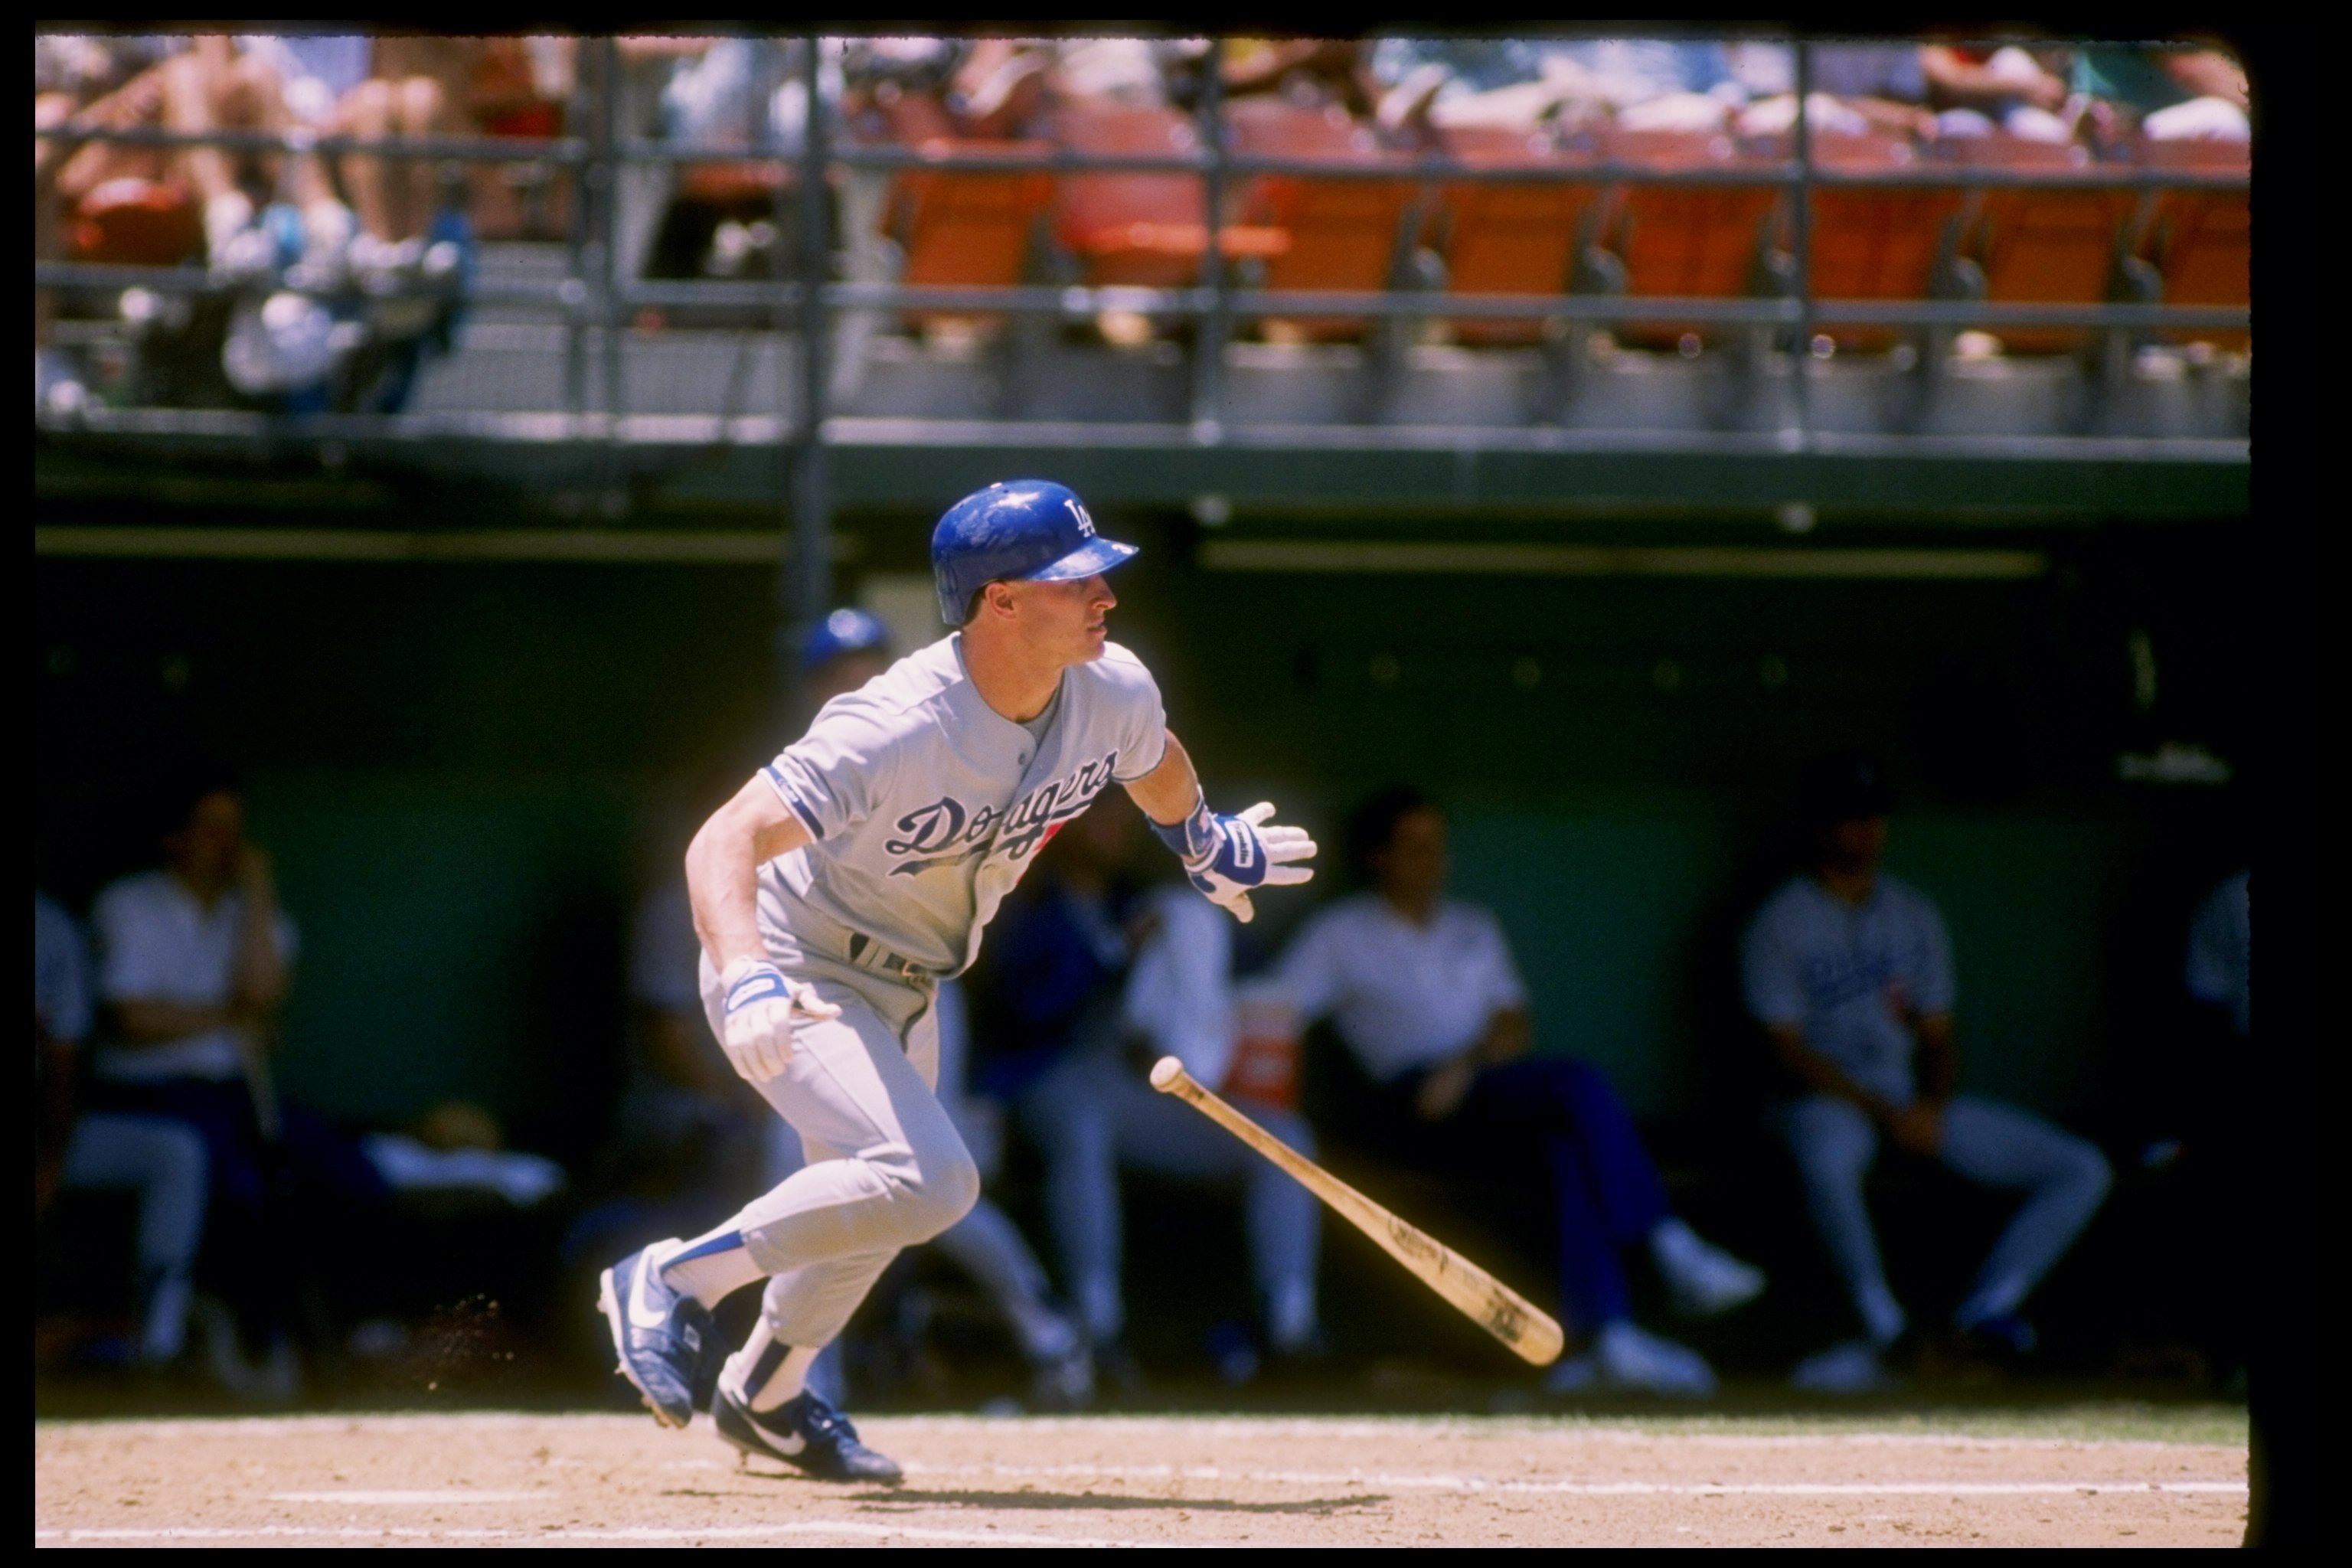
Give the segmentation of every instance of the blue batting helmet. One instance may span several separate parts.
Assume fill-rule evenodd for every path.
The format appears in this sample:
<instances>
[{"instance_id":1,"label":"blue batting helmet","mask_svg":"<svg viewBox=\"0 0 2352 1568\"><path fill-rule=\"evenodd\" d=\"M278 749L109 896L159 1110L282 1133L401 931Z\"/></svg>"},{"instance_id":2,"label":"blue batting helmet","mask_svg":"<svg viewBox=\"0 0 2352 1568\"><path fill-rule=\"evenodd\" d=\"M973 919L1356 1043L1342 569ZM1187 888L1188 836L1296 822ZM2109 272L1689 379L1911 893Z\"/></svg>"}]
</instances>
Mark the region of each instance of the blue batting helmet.
<instances>
[{"instance_id":1,"label":"blue batting helmet","mask_svg":"<svg viewBox=\"0 0 2352 1568\"><path fill-rule=\"evenodd\" d=\"M833 610L805 636L800 650L802 668L813 671L844 654L878 650L887 654L889 644L888 629L875 616L858 609L845 607Z\"/></svg>"},{"instance_id":2,"label":"blue batting helmet","mask_svg":"<svg viewBox=\"0 0 2352 1568\"><path fill-rule=\"evenodd\" d=\"M968 619L973 595L988 583L1003 580L1065 581L1091 577L1136 556L1138 547L1098 537L1092 519L1076 494L1064 486L1046 480L1017 479L997 483L968 496L949 508L933 531L931 556L942 618L950 627Z\"/></svg>"}]
</instances>

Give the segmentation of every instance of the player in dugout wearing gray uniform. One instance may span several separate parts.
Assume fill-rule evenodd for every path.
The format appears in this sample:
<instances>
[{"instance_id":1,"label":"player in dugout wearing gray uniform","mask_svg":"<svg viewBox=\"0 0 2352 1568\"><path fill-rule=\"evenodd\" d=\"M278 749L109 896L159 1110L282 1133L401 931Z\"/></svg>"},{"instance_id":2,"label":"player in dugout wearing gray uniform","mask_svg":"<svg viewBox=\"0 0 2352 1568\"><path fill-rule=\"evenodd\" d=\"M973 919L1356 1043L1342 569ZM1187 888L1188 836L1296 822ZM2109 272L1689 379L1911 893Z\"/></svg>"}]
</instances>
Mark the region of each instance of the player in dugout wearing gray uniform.
<instances>
[{"instance_id":1,"label":"player in dugout wearing gray uniform","mask_svg":"<svg viewBox=\"0 0 2352 1568\"><path fill-rule=\"evenodd\" d=\"M933 574L949 635L821 709L811 727L704 825L686 856L708 1016L731 1061L801 1135L809 1163L702 1236L653 1244L604 1271L599 1299L625 1374L662 1425L683 1428L707 1394L719 1435L743 1453L770 1456L826 1479L896 1480L898 1466L865 1447L837 1411L804 1385L807 1371L899 1249L936 1237L966 1215L980 1194L975 1163L937 1096L937 984L969 966L987 922L1046 838L1114 782L1128 789L1202 893L1246 921L1251 889L1307 881L1313 843L1301 829L1266 826L1270 804L1231 816L1210 812L1189 757L1167 728L1156 683L1135 656L1107 640L1106 614L1118 603L1103 575L1138 552L1101 537L1076 495L1046 480L993 484L949 508L932 535ZM747 1343L720 1367L709 1310L736 1289L765 1280L761 1317Z\"/></svg>"},{"instance_id":2,"label":"player in dugout wearing gray uniform","mask_svg":"<svg viewBox=\"0 0 2352 1568\"><path fill-rule=\"evenodd\" d=\"M1806 769L1798 795L1811 839L1811 865L1768 899L1747 928L1739 949L1744 998L1795 1088L1768 1113L1797 1164L1812 1219L1850 1292L1866 1337L1833 1345L1800 1363L1791 1381L1820 1392L1864 1392L1887 1385L1883 1353L1902 1337L1909 1321L1885 1279L1863 1188L1883 1140L1981 1185L2024 1190L2027 1197L1992 1247L1953 1319L1955 1329L2018 1352L2032 1349L2035 1334L2017 1310L2100 1207L2112 1180L2108 1162L2094 1145L2018 1107L1958 1092L1951 943L1937 909L1925 895L1882 870L1891 796L1877 762L1851 751L1819 759Z\"/></svg>"}]
</instances>

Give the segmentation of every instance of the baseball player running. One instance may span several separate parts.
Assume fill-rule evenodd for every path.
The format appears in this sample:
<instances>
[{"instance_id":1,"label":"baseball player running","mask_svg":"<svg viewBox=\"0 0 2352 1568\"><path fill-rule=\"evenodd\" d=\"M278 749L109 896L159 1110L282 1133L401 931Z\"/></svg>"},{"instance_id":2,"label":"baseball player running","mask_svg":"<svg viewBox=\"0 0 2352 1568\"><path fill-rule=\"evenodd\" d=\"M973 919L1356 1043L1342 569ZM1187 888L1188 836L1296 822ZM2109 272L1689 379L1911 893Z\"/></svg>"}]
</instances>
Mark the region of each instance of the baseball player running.
<instances>
[{"instance_id":1,"label":"baseball player running","mask_svg":"<svg viewBox=\"0 0 2352 1568\"><path fill-rule=\"evenodd\" d=\"M684 1428L706 1396L720 1436L745 1454L769 1455L825 1479L897 1480L900 1468L859 1442L849 1422L805 1384L806 1373L898 1249L938 1236L972 1207L980 1184L973 1161L936 1096L938 983L969 966L987 922L1042 844L1114 781L1125 787L1204 895L1247 921L1252 889L1307 882L1316 847L1302 829L1270 826L1271 804L1232 816L1211 812L1189 756L1167 728L1157 685L1138 658L1107 639L1105 616L1117 602L1104 576L1138 550L1101 537L1078 497L1058 483L1018 479L990 486L948 509L931 539L935 584L950 634L821 709L811 727L703 825L686 856L707 1013L733 1065L800 1133L809 1163L702 1236L649 1245L604 1272L599 1297L625 1375L662 1426ZM761 1320L721 1366L710 1310L734 1290L764 1279Z\"/></svg>"}]
</instances>

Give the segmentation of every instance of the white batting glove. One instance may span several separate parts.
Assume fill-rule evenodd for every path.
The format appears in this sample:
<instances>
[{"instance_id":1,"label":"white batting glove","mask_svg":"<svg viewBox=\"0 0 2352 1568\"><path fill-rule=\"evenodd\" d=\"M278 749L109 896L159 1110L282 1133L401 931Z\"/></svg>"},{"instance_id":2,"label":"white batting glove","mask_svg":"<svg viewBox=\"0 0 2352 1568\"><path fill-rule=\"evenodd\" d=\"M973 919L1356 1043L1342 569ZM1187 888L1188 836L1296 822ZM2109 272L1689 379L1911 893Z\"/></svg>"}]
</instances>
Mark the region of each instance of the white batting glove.
<instances>
[{"instance_id":1,"label":"white batting glove","mask_svg":"<svg viewBox=\"0 0 2352 1568\"><path fill-rule=\"evenodd\" d=\"M1203 799L1184 821L1172 825L1154 825L1155 829L1180 858L1192 885L1212 901L1227 910L1244 924L1255 918L1249 890L1259 887L1297 885L1312 879L1312 868L1290 864L1314 857L1318 847L1303 828L1265 825L1276 808L1270 803L1261 803L1234 816L1211 813Z\"/></svg>"},{"instance_id":2,"label":"white batting glove","mask_svg":"<svg viewBox=\"0 0 2352 1568\"><path fill-rule=\"evenodd\" d=\"M783 1073L793 1056L794 1018L828 1019L839 1016L840 1007L822 1000L811 985L793 981L767 960L742 958L730 963L722 977L725 988L721 1045L739 1075L755 1084L771 1080Z\"/></svg>"}]
</instances>

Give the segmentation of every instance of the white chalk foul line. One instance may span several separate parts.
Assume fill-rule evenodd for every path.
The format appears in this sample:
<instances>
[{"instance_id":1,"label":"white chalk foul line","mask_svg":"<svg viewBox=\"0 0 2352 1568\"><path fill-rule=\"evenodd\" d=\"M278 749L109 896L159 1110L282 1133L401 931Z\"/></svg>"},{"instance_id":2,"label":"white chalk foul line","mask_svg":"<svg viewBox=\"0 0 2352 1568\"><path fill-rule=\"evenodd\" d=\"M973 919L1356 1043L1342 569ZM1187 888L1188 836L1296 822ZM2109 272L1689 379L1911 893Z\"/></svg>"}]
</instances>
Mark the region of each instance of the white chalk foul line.
<instances>
[{"instance_id":1,"label":"white chalk foul line","mask_svg":"<svg viewBox=\"0 0 2352 1568\"><path fill-rule=\"evenodd\" d=\"M521 1491L491 1491L459 1489L415 1490L352 1489L278 1492L268 1494L268 1500L285 1502L398 1505L429 1505L519 1502L546 1498L553 1494Z\"/></svg>"},{"instance_id":2,"label":"white chalk foul line","mask_svg":"<svg viewBox=\"0 0 2352 1568\"><path fill-rule=\"evenodd\" d=\"M2042 1496L2123 1494L2155 1495L2244 1495L2248 1488L2243 1480L2139 1481L2127 1480L2042 1481L1902 1481L1837 1483L1683 1483L1503 1479L1448 1474L1234 1469L1220 1467L1138 1466L1092 1466L1018 1467L997 1465L945 1466L908 1464L909 1476L1023 1479L1240 1481L1276 1484L1380 1487L1406 1489L1599 1496L1772 1496L1793 1497L1949 1496Z\"/></svg>"},{"instance_id":3,"label":"white chalk foul line","mask_svg":"<svg viewBox=\"0 0 2352 1568\"><path fill-rule=\"evenodd\" d=\"M839 1521L794 1521L762 1524L692 1527L624 1526L605 1528L568 1527L550 1530L258 1525L248 1527L138 1527L36 1530L36 1542L233 1542L253 1540L532 1542L593 1541L657 1542L708 1541L752 1541L803 1536L915 1541L943 1544L1122 1548L1145 1544L1129 1540L982 1530L960 1530Z\"/></svg>"}]
</instances>

